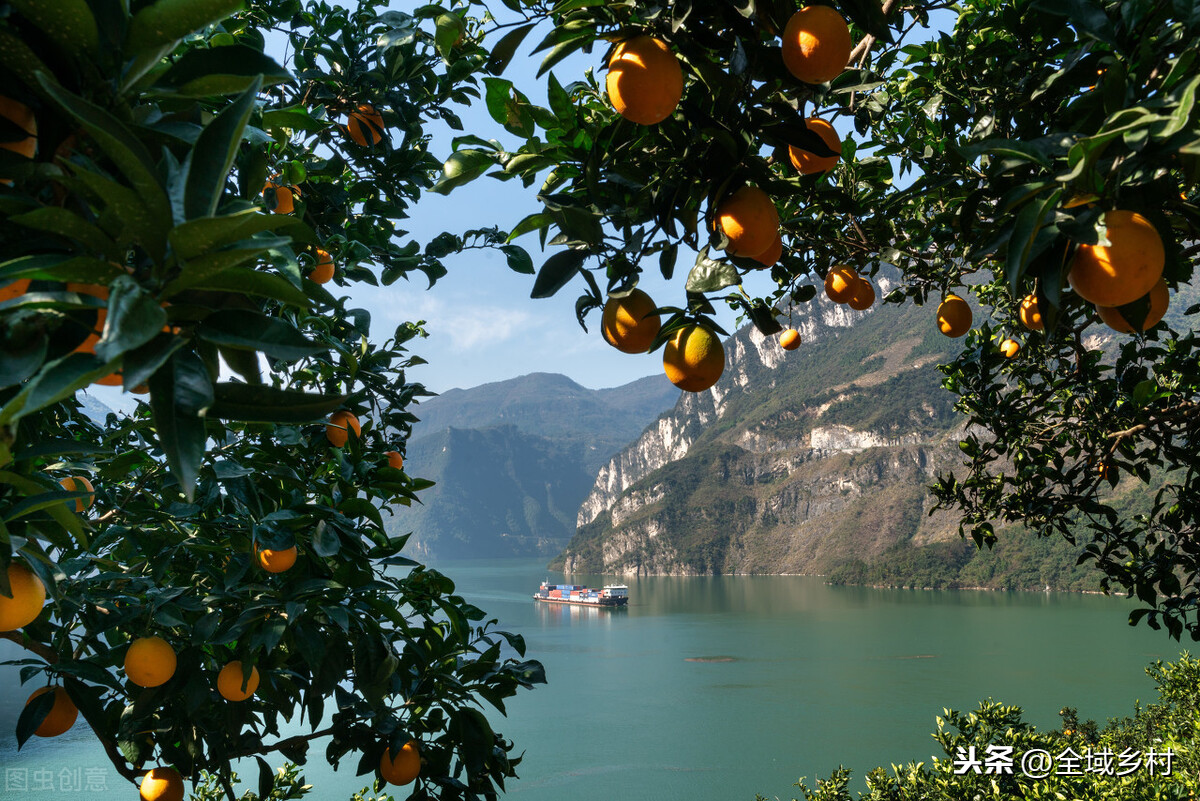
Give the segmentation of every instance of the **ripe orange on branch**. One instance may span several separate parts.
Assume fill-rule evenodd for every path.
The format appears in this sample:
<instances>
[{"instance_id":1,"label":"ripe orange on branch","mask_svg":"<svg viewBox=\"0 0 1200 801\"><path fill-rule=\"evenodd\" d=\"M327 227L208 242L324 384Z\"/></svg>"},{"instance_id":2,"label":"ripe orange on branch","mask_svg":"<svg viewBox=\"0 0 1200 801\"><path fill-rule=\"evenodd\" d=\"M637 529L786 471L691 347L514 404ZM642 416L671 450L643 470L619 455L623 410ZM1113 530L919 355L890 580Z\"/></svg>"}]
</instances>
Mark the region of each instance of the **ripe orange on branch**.
<instances>
[{"instance_id":1,"label":"ripe orange on branch","mask_svg":"<svg viewBox=\"0 0 1200 801\"><path fill-rule=\"evenodd\" d=\"M308 275L309 279L318 284L325 284L333 278L335 269L331 254L327 251L318 247L316 250L316 262L313 268Z\"/></svg>"},{"instance_id":2,"label":"ripe orange on branch","mask_svg":"<svg viewBox=\"0 0 1200 801\"><path fill-rule=\"evenodd\" d=\"M811 152L789 144L789 157L794 167L803 175L828 172L840 161L841 141L832 125L825 121L818 118L809 118L805 121L809 130L817 134L835 154L831 156L818 156Z\"/></svg>"},{"instance_id":3,"label":"ripe orange on branch","mask_svg":"<svg viewBox=\"0 0 1200 801\"><path fill-rule=\"evenodd\" d=\"M847 23L839 13L828 6L814 5L802 8L793 15L787 24L782 39L782 53L785 66L799 80L813 85L827 82L838 76L846 67L851 51L851 37Z\"/></svg>"},{"instance_id":4,"label":"ripe orange on branch","mask_svg":"<svg viewBox=\"0 0 1200 801\"><path fill-rule=\"evenodd\" d=\"M177 665L177 657L171 645L157 635L135 639L127 649L124 661L124 667L128 678L132 683L142 687L156 687L165 683L174 675Z\"/></svg>"},{"instance_id":5,"label":"ripe orange on branch","mask_svg":"<svg viewBox=\"0 0 1200 801\"><path fill-rule=\"evenodd\" d=\"M351 430L356 438L361 435L361 426L356 416L350 412L343 410L333 412L326 425L326 437L334 447L340 448L346 446Z\"/></svg>"},{"instance_id":6,"label":"ripe orange on branch","mask_svg":"<svg viewBox=\"0 0 1200 801\"><path fill-rule=\"evenodd\" d=\"M970 329L973 317L971 309L967 302L957 295L949 294L938 307L937 314L937 321L939 329L944 335L953 338L961 337Z\"/></svg>"},{"instance_id":7,"label":"ripe orange on branch","mask_svg":"<svg viewBox=\"0 0 1200 801\"><path fill-rule=\"evenodd\" d=\"M18 101L4 96L0 96L0 116L28 134L25 138L7 141L0 141L0 147L18 154L32 160L35 154L37 141L37 127L36 118L33 112L29 107ZM0 183L11 184L13 180L6 178L0 178Z\"/></svg>"},{"instance_id":8,"label":"ripe orange on branch","mask_svg":"<svg viewBox=\"0 0 1200 801\"><path fill-rule=\"evenodd\" d=\"M859 277L858 281L852 289L851 295L848 301L848 305L853 309L860 311L868 309L872 306L876 298L876 294L873 287L867 279Z\"/></svg>"},{"instance_id":9,"label":"ripe orange on branch","mask_svg":"<svg viewBox=\"0 0 1200 801\"><path fill-rule=\"evenodd\" d=\"M1016 341L1010 338L1003 340L1000 346L1000 352L1007 358L1013 358L1020 352L1020 344Z\"/></svg>"},{"instance_id":10,"label":"ripe orange on branch","mask_svg":"<svg viewBox=\"0 0 1200 801\"><path fill-rule=\"evenodd\" d=\"M40 578L24 565L13 561L6 570L10 588L11 597L0 594L0 632L19 629L34 621L40 613L46 600L46 589Z\"/></svg>"},{"instance_id":11,"label":"ripe orange on branch","mask_svg":"<svg viewBox=\"0 0 1200 801\"><path fill-rule=\"evenodd\" d=\"M265 571L276 574L285 572L295 565L298 555L298 550L295 545L289 548L278 550L264 549L260 551L256 550L258 563Z\"/></svg>"},{"instance_id":12,"label":"ripe orange on branch","mask_svg":"<svg viewBox=\"0 0 1200 801\"><path fill-rule=\"evenodd\" d=\"M227 700L235 702L245 701L253 695L259 685L260 677L257 668L252 665L248 679L244 677L243 664L240 660L234 660L225 665L218 674L217 685L219 694Z\"/></svg>"},{"instance_id":13,"label":"ripe orange on branch","mask_svg":"<svg viewBox=\"0 0 1200 801\"><path fill-rule=\"evenodd\" d=\"M385 453L388 462L388 466L394 469L402 470L404 466L404 457L397 451L389 451Z\"/></svg>"},{"instance_id":14,"label":"ripe orange on branch","mask_svg":"<svg viewBox=\"0 0 1200 801\"><path fill-rule=\"evenodd\" d=\"M141 801L183 801L184 787L183 779L179 772L170 767L157 767L152 769L144 776L139 793Z\"/></svg>"},{"instance_id":15,"label":"ripe orange on branch","mask_svg":"<svg viewBox=\"0 0 1200 801\"><path fill-rule=\"evenodd\" d=\"M780 336L779 342L781 347L786 350L790 351L799 347L801 343L801 335L796 329L786 329Z\"/></svg>"},{"instance_id":16,"label":"ripe orange on branch","mask_svg":"<svg viewBox=\"0 0 1200 801\"><path fill-rule=\"evenodd\" d=\"M1078 245L1068 276L1071 286L1081 298L1098 306L1115 307L1128 304L1148 294L1162 276L1165 260L1164 246L1156 227L1146 218L1137 212L1118 210L1104 213L1104 220L1110 245Z\"/></svg>"},{"instance_id":17,"label":"ripe orange on branch","mask_svg":"<svg viewBox=\"0 0 1200 801\"><path fill-rule=\"evenodd\" d=\"M824 285L826 294L829 299L840 304L849 302L860 278L854 269L845 265L836 265L830 269L825 278Z\"/></svg>"},{"instance_id":18,"label":"ripe orange on branch","mask_svg":"<svg viewBox=\"0 0 1200 801\"><path fill-rule=\"evenodd\" d=\"M657 124L672 114L681 100L683 91L683 75L678 59L664 42L649 36L637 36L618 45L609 61L606 88L611 103L619 114L630 121L644 125Z\"/></svg>"},{"instance_id":19,"label":"ripe orange on branch","mask_svg":"<svg viewBox=\"0 0 1200 801\"><path fill-rule=\"evenodd\" d=\"M301 194L300 188L276 183L269 180L264 187L264 193L274 189L274 201L267 195L268 206L271 212L279 214L290 214L295 210L294 199Z\"/></svg>"},{"instance_id":20,"label":"ripe orange on branch","mask_svg":"<svg viewBox=\"0 0 1200 801\"><path fill-rule=\"evenodd\" d=\"M62 487L69 492L83 492L92 493L94 489L93 484L85 477L79 476L77 477L68 477L63 479L59 482ZM89 494L88 496L74 500L75 511L80 514L94 503L95 498L94 494Z\"/></svg>"},{"instance_id":21,"label":"ripe orange on branch","mask_svg":"<svg viewBox=\"0 0 1200 801\"><path fill-rule=\"evenodd\" d=\"M27 292L31 282L30 279L19 279L8 284L0 286L0 303L14 299L23 295Z\"/></svg>"},{"instance_id":22,"label":"ripe orange on branch","mask_svg":"<svg viewBox=\"0 0 1200 801\"><path fill-rule=\"evenodd\" d=\"M1022 299L1020 306L1018 315L1021 322L1026 328L1035 331L1042 331L1044 328L1044 322L1041 315L1036 294L1032 293Z\"/></svg>"},{"instance_id":23,"label":"ripe orange on branch","mask_svg":"<svg viewBox=\"0 0 1200 801\"><path fill-rule=\"evenodd\" d=\"M701 392L713 386L722 375L725 361L723 346L715 333L702 325L691 325L679 330L664 348L663 362L664 370L669 380L681 389L691 392Z\"/></svg>"},{"instance_id":24,"label":"ripe orange on branch","mask_svg":"<svg viewBox=\"0 0 1200 801\"><path fill-rule=\"evenodd\" d=\"M409 741L402 746L393 759L390 748L381 756L379 768L380 773L386 782L392 784L400 786L407 785L416 779L420 772L421 765L418 742L414 739Z\"/></svg>"},{"instance_id":25,"label":"ripe orange on branch","mask_svg":"<svg viewBox=\"0 0 1200 801\"><path fill-rule=\"evenodd\" d=\"M601 332L606 341L612 346L625 353L643 353L649 350L660 329L661 323L660 316L653 313L657 306L645 292L635 289L623 298L610 297L604 304L601 321Z\"/></svg>"},{"instance_id":26,"label":"ripe orange on branch","mask_svg":"<svg viewBox=\"0 0 1200 801\"><path fill-rule=\"evenodd\" d=\"M770 246L763 252L753 258L766 267L772 267L782 258L783 252L783 246L781 234L777 232L774 240Z\"/></svg>"},{"instance_id":27,"label":"ripe orange on branch","mask_svg":"<svg viewBox=\"0 0 1200 801\"><path fill-rule=\"evenodd\" d=\"M45 686L34 691L26 701L26 707L39 696L48 692L53 692L54 701L50 711L34 732L39 737L53 737L63 734L73 726L78 716L78 709L62 686L49 687Z\"/></svg>"},{"instance_id":28,"label":"ripe orange on branch","mask_svg":"<svg viewBox=\"0 0 1200 801\"><path fill-rule=\"evenodd\" d=\"M361 146L374 146L383 140L384 123L381 113L371 105L364 103L356 106L355 110L349 114L346 129L347 133L354 142Z\"/></svg>"},{"instance_id":29,"label":"ripe orange on branch","mask_svg":"<svg viewBox=\"0 0 1200 801\"><path fill-rule=\"evenodd\" d=\"M729 241L727 251L732 255L752 258L767 251L779 233L779 215L774 203L764 191L755 187L743 186L721 201L717 210L717 222Z\"/></svg>"},{"instance_id":30,"label":"ripe orange on branch","mask_svg":"<svg viewBox=\"0 0 1200 801\"><path fill-rule=\"evenodd\" d=\"M1148 330L1160 322L1168 309L1170 300L1169 291L1165 281L1160 278L1158 282L1148 294L1149 308L1140 329L1142 331ZM1096 310L1101 320L1116 332L1126 334L1133 333L1134 329L1121 313L1120 308L1096 306Z\"/></svg>"}]
</instances>

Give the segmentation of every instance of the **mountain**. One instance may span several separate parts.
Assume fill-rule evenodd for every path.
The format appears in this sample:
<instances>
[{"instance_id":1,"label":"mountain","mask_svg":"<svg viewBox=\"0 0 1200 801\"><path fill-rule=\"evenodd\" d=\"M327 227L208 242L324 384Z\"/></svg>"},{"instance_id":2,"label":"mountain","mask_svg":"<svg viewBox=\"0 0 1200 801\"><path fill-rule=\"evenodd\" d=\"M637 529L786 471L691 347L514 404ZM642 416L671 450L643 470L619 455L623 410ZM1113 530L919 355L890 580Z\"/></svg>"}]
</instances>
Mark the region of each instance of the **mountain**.
<instances>
[{"instance_id":1,"label":"mountain","mask_svg":"<svg viewBox=\"0 0 1200 801\"><path fill-rule=\"evenodd\" d=\"M1096 583L1085 567L1075 566L1078 550L1064 541L1043 541L1017 527L1000 530L1001 542L993 551L980 552L957 537L957 520L948 513L933 513L927 487L938 473L960 467L963 420L953 409L954 396L943 388L937 364L949 361L962 343L937 332L932 307L881 305L863 314L831 303L822 296L806 306L799 324L804 344L789 354L748 326L726 341L726 370L719 383L706 393L688 394L603 467L579 512L577 533L551 567L569 573L643 574L798 573L827 575L838 581L906 586L960 586L1093 588ZM881 295L891 287L884 276Z\"/></svg>"},{"instance_id":2,"label":"mountain","mask_svg":"<svg viewBox=\"0 0 1200 801\"><path fill-rule=\"evenodd\" d=\"M574 532L577 509L592 485L599 466L639 434L649 422L674 404L680 393L662 374L643 378L620 387L596 390L586 389L562 375L538 373L468 389L453 389L409 409L420 418L406 448L406 471L435 482L411 508L398 508L386 525L392 535L412 531L411 549L422 558L548 556L559 553Z\"/></svg>"}]
</instances>

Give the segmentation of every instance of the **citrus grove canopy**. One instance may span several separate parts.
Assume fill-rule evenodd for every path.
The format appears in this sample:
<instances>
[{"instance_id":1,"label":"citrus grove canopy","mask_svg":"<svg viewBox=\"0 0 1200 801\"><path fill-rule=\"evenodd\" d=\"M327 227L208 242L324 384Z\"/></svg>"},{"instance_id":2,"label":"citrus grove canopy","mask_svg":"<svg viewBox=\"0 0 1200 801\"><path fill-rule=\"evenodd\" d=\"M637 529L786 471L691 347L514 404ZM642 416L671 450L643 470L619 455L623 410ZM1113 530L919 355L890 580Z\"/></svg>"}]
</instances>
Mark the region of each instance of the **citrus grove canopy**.
<instances>
[{"instance_id":1,"label":"citrus grove canopy","mask_svg":"<svg viewBox=\"0 0 1200 801\"><path fill-rule=\"evenodd\" d=\"M119 771L149 798L181 798L184 779L211 770L231 798L230 762L258 757L260 796L270 792L274 754L302 763L311 739L329 737L325 758L412 788L416 798L480 798L501 788L520 760L483 712L545 677L518 637L498 631L440 575L409 560L382 526L385 505L411 502L427 483L406 474L402 454L421 387L404 379L418 325L403 324L381 345L366 312L345 305L348 286L444 275L441 259L466 247L499 246L514 269L532 274L535 298L578 286L580 319L604 306L597 335L631 352L663 346L666 373L691 392L715 382L724 363L709 303L727 301L769 336L779 332L775 311L826 294L857 309L877 303L874 275L885 262L904 276L885 301L929 303L930 324L965 340L946 381L975 425L962 445L970 466L935 490L980 544L993 540L992 520L1023 520L1040 534L1081 537L1108 581L1141 597L1148 622L1197 635L1197 350L1194 334L1149 324L1163 297L1190 280L1196 228L1198 14L1189 2L963 2L952 31L916 45L906 39L939 4L855 1L815 9L784 2L505 3L501 24L477 4L341 8L295 0L9 0L0 3L0 239L0 538L0 630L30 653L17 667L34 685L64 688L32 696L18 723L18 741L85 719ZM423 250L399 225L423 190L456 191L487 173L524 182L545 207L508 233L485 228L437 235ZM504 144L463 133L450 156L429 153L428 122L462 127L453 109L478 97L514 140ZM529 36L544 60L550 108L538 108L500 73ZM118 384L147 403L95 425L76 396L92 383ZM701 251L673 299L631 292L641 269L673 276L681 247ZM1144 482L1155 494L1142 517L1119 516L1103 500L1119 480ZM560 78L549 70L583 49L612 70ZM744 270L769 270L779 289L755 299L734 290ZM1114 323L1134 331L1106 355L1091 338ZM514 238L555 246L538 268ZM286 38L286 65L264 54L269 37ZM310 734L281 737L282 721L302 722ZM828 122L843 119L855 131L839 143Z\"/></svg>"},{"instance_id":2,"label":"citrus grove canopy","mask_svg":"<svg viewBox=\"0 0 1200 801\"><path fill-rule=\"evenodd\" d=\"M666 4L561 2L550 9L554 25L537 43L550 106L542 109L504 78L485 78L487 108L515 139L511 144L460 136L436 191L453 191L484 174L536 187L543 207L512 230L563 247L539 265L531 292L535 298L577 287L579 319L602 306L601 335L620 350L644 334L663 349L666 373L684 389L704 388L721 372L680 356L695 334L721 330L707 316L714 301L728 302L768 337L782 331L776 317L824 292L833 300L863 310L876 302L873 276L890 264L903 278L883 302L928 304L930 325L963 342L962 353L942 370L970 424L961 445L967 467L937 480L938 504L961 513L961 532L983 546L995 542L997 524L1018 521L1039 536L1066 536L1103 574L1103 583L1143 602L1130 619L1200 639L1200 475L1200 358L1188 285L1198 251L1200 140L1196 96L1200 81L1200 8L1188 0L970 0L957 4L859 0L809 7L773 0ZM498 71L547 9L513 0L505 5L528 16L496 41L489 66ZM695 264L681 267L675 296L650 299L629 291L645 269L674 277L681 247L700 252ZM561 81L554 66L582 48L608 69ZM742 274L768 269L777 287L768 297L751 297L739 286ZM1136 514L1114 509L1106 499L1119 482L1138 485ZM956 14L945 33L927 31L929 13ZM629 309L653 305L659 313L637 315L646 331L631 331ZM785 330L779 344L795 347L796 334ZM839 143L831 120L852 133Z\"/></svg>"}]
</instances>

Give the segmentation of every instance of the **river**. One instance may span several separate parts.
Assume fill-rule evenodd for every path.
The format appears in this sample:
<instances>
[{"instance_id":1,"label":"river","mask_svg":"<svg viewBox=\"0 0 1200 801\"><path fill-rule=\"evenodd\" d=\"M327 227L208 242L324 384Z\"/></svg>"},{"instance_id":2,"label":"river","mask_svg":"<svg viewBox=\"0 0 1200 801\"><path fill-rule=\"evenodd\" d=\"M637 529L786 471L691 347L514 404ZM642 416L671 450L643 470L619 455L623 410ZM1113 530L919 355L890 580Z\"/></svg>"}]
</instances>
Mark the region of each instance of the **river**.
<instances>
[{"instance_id":1,"label":"river","mask_svg":"<svg viewBox=\"0 0 1200 801\"><path fill-rule=\"evenodd\" d=\"M527 640L530 657L543 661L550 683L508 701L508 719L491 710L492 725L527 753L507 794L521 801L579 798L633 801L687 798L691 801L753 801L755 794L791 799L798 777L824 778L841 763L853 769L860 790L862 773L877 765L929 759L938 749L930 735L943 708L972 709L986 696L1025 708L1027 721L1057 729L1059 708L1077 706L1081 719L1123 716L1155 695L1143 668L1156 659L1173 659L1180 648L1163 633L1125 625L1129 601L1077 594L894 590L827 586L818 577L652 577L627 580L631 601L627 609L597 609L539 604L529 598L542 579L564 580L544 570L544 560L444 562L437 567L456 581L460 593ZM19 702L8 701L0 712L0 796L7 801L57 801L65 792L95 801L132 798L82 721L60 738L30 741L18 754L13 733ZM314 799L346 799L368 777L353 777L354 758L336 774L318 760L324 749L315 743L304 775L316 788ZM0 667L0 690L7 699L24 699L32 689L18 686L18 667ZM572 576L571 581L594 586L615 581L609 576ZM0 659L22 656L3 642Z\"/></svg>"}]
</instances>

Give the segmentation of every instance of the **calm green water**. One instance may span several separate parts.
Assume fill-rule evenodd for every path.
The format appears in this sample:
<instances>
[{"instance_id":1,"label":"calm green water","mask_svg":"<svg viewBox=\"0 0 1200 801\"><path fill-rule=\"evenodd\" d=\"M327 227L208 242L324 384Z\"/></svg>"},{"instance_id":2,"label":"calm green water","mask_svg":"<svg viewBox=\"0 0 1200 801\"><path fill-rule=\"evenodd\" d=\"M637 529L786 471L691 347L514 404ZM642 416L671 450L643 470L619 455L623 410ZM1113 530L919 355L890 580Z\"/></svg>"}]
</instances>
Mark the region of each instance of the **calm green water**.
<instances>
[{"instance_id":1,"label":"calm green water","mask_svg":"<svg viewBox=\"0 0 1200 801\"><path fill-rule=\"evenodd\" d=\"M522 801L580 798L752 801L756 792L789 799L797 777L824 777L841 763L853 768L857 777L875 765L928 759L937 748L929 736L943 707L972 708L985 696L1024 707L1028 719L1042 727L1058 727L1057 710L1068 705L1097 720L1131 713L1135 699L1150 699L1154 687L1142 670L1151 660L1175 656L1175 644L1162 633L1125 626L1126 602L1095 596L1019 593L895 591L824 586L821 579L802 577L643 578L629 580L631 605L615 610L536 604L529 597L543 578L560 579L544 570L542 561L442 563L439 568L457 581L460 592L528 641L529 655L545 663L550 684L510 700L508 720L492 712L493 725L528 753L508 794ZM56 798L81 787L87 799L128 799L130 795L83 724L56 740L30 742L18 755L12 733L19 704L30 690L18 688L16 667L0 667L0 690L6 699L0 714L0 798L27 801ZM343 799L365 783L352 775L354 761L337 774L315 761L305 771L319 799ZM604 584L605 576L573 576L574 583ZM4 783L24 776L28 790ZM14 658L13 650L0 648L0 658Z\"/></svg>"}]
</instances>

